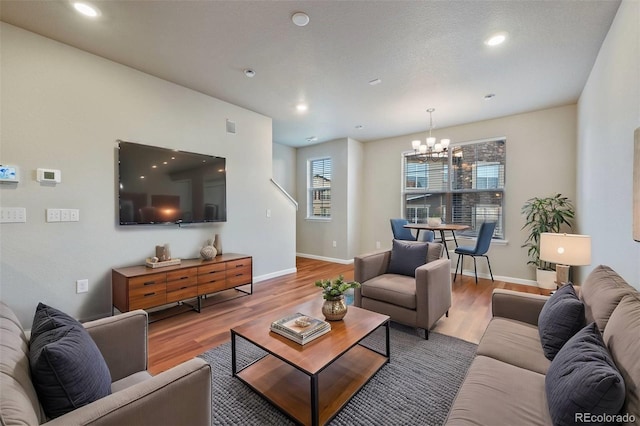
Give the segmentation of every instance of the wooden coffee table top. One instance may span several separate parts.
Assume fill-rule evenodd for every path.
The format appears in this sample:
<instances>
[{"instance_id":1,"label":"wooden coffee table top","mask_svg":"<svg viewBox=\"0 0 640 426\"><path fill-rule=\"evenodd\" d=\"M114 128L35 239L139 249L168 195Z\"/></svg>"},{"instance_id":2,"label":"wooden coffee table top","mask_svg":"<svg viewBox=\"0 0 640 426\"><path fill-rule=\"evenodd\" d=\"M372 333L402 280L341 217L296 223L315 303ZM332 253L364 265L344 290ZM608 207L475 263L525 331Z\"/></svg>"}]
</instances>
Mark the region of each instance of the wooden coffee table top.
<instances>
[{"instance_id":1,"label":"wooden coffee table top","mask_svg":"<svg viewBox=\"0 0 640 426\"><path fill-rule=\"evenodd\" d=\"M324 319L321 310L323 299L320 298L283 310L277 314L270 313L261 316L249 322L233 328L232 331L256 345L303 370L309 374L316 374L369 334L389 320L388 316L369 311L353 306L348 306L348 312L342 321L329 321L331 328L330 332L306 344L302 345L270 331L271 323L291 314L300 313L320 319Z\"/></svg>"}]
</instances>

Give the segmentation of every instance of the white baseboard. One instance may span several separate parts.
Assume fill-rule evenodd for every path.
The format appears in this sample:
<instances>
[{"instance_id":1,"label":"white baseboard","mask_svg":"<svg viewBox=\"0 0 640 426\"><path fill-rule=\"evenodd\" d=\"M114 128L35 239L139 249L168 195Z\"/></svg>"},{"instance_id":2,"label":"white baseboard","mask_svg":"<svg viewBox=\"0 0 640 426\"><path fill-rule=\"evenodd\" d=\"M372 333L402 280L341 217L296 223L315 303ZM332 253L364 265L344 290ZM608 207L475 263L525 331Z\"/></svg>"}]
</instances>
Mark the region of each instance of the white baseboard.
<instances>
[{"instance_id":1,"label":"white baseboard","mask_svg":"<svg viewBox=\"0 0 640 426\"><path fill-rule=\"evenodd\" d=\"M296 256L317 260L343 264L349 264L353 263L353 259L340 259L327 257L301 253L296 253Z\"/></svg>"},{"instance_id":2,"label":"white baseboard","mask_svg":"<svg viewBox=\"0 0 640 426\"><path fill-rule=\"evenodd\" d=\"M527 285L528 286L538 287L537 282L533 280L529 280L518 278L503 276L494 275L494 280L502 281L515 284ZM475 277L475 274L473 270L463 270L462 275L468 276ZM478 278L489 279L490 281L491 277L490 274L486 273L478 273ZM450 271L453 275L455 272L455 268Z\"/></svg>"},{"instance_id":3,"label":"white baseboard","mask_svg":"<svg viewBox=\"0 0 640 426\"><path fill-rule=\"evenodd\" d=\"M254 284L263 281L270 279L279 277L285 275L291 274L297 272L297 268L293 267L295 268L291 268L274 272L258 276L254 276L253 279Z\"/></svg>"}]
</instances>

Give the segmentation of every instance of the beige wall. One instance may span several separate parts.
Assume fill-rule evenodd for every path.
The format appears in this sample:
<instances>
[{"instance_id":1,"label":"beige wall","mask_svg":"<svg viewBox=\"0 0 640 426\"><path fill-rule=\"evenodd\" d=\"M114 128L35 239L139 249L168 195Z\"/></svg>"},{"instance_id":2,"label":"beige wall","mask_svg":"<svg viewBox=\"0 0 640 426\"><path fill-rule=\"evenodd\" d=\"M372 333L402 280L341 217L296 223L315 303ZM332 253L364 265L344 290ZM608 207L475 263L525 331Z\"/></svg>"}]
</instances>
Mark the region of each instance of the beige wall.
<instances>
[{"instance_id":1,"label":"beige wall","mask_svg":"<svg viewBox=\"0 0 640 426\"><path fill-rule=\"evenodd\" d=\"M363 144L353 139L346 138L297 149L297 196L300 206L297 217L297 251L300 255L342 262L350 262L359 251L361 229L360 225L362 213L362 196ZM332 216L330 220L307 219L307 177L309 160L326 157L332 158L332 179L331 200ZM335 240L336 247L332 246Z\"/></svg>"},{"instance_id":2,"label":"beige wall","mask_svg":"<svg viewBox=\"0 0 640 426\"><path fill-rule=\"evenodd\" d=\"M273 179L287 191L291 196L295 198L297 193L296 172L296 157L297 153L295 148L273 142Z\"/></svg>"},{"instance_id":3,"label":"beige wall","mask_svg":"<svg viewBox=\"0 0 640 426\"><path fill-rule=\"evenodd\" d=\"M535 279L535 271L526 265L527 259L526 250L520 247L527 235L521 229L524 221L519 211L527 198L561 193L575 201L575 187L576 105L570 105L437 130L433 134L438 138L449 137L455 143L506 136L506 155L505 232L506 244L493 244L489 252L494 275L515 282L532 283ZM383 249L391 246L392 235L389 223L389 218L402 216L401 192L401 181L402 153L411 149L411 141L416 138L424 137L424 132L364 143L364 164L363 181L366 182L363 203L361 252L375 251L377 241ZM479 271L488 275L486 262L478 261ZM463 244L474 244L471 240ZM473 268L472 262L466 268Z\"/></svg>"},{"instance_id":4,"label":"beige wall","mask_svg":"<svg viewBox=\"0 0 640 426\"><path fill-rule=\"evenodd\" d=\"M578 104L578 208L581 213L579 220L581 230L592 236L592 266L582 268L583 275L599 264L610 265L631 284L640 289L640 243L633 241L632 234L633 139L635 129L640 126L640 1L625 0L621 4L607 36L602 46Z\"/></svg>"},{"instance_id":5,"label":"beige wall","mask_svg":"<svg viewBox=\"0 0 640 426\"><path fill-rule=\"evenodd\" d=\"M1 163L16 164L21 168L22 180L16 185L0 185L2 207L27 207L27 223L0 225L2 240L0 251L0 298L14 308L25 327L29 327L38 301L48 303L80 319L88 319L108 315L111 311L111 268L144 263L156 244L170 243L174 257L197 257L202 244L216 233L220 234L224 250L254 255L254 275L259 279L295 271L295 210L270 181L272 174L272 126L271 119L0 22L1 97L0 102ZM228 223L179 227L174 225L121 227L117 224L116 139L227 157ZM75 208L80 210L80 222L45 223L46 208ZM63 182L56 186L41 185L35 181L35 171L38 167L61 169ZM75 294L75 280L89 279L89 293ZM227 135L225 129L226 117L236 122L237 135ZM271 218L266 217L266 209L271 209Z\"/></svg>"},{"instance_id":6,"label":"beige wall","mask_svg":"<svg viewBox=\"0 0 640 426\"><path fill-rule=\"evenodd\" d=\"M300 206L297 216L297 241L296 250L299 254L337 260L348 259L347 226L348 211L347 207L348 169L348 142L346 138L298 149L296 170L297 174L297 196ZM332 161L331 206L331 218L327 220L307 219L307 177L309 160L330 157ZM337 243L333 248L333 241Z\"/></svg>"}]
</instances>

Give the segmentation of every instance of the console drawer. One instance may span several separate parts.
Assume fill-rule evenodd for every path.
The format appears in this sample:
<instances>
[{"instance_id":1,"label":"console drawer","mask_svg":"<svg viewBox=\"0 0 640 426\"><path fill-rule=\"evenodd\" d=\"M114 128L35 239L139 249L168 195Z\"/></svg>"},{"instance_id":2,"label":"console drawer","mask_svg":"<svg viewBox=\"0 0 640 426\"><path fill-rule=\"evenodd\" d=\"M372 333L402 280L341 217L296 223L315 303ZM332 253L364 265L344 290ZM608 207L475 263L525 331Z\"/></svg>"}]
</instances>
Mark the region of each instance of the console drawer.
<instances>
[{"instance_id":1,"label":"console drawer","mask_svg":"<svg viewBox=\"0 0 640 426\"><path fill-rule=\"evenodd\" d=\"M166 296L167 303L174 302L197 297L198 295L198 289L197 285L192 285L186 286L186 285L182 287L171 291L167 291Z\"/></svg>"},{"instance_id":2,"label":"console drawer","mask_svg":"<svg viewBox=\"0 0 640 426\"><path fill-rule=\"evenodd\" d=\"M166 300L166 288L164 283L160 284L148 285L144 287L131 290L129 296L129 309L132 310L149 308L167 303Z\"/></svg>"},{"instance_id":3,"label":"console drawer","mask_svg":"<svg viewBox=\"0 0 640 426\"><path fill-rule=\"evenodd\" d=\"M148 288L154 286L156 286L160 284L164 286L166 282L166 273L157 273L131 278L129 280L129 290L132 292L138 289Z\"/></svg>"},{"instance_id":4,"label":"console drawer","mask_svg":"<svg viewBox=\"0 0 640 426\"><path fill-rule=\"evenodd\" d=\"M247 266L237 267L234 269L229 269L226 273L227 287L230 288L242 285L251 283L252 277L251 265L245 265Z\"/></svg>"}]
</instances>

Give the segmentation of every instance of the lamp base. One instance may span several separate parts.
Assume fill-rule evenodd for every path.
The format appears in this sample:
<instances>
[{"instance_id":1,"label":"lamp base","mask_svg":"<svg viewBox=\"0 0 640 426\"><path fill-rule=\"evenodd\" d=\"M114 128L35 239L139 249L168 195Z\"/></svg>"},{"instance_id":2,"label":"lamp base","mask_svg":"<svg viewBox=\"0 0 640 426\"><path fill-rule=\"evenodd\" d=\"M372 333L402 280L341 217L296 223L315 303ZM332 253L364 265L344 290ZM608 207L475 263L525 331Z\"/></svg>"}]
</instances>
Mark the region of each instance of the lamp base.
<instances>
[{"instance_id":1,"label":"lamp base","mask_svg":"<svg viewBox=\"0 0 640 426\"><path fill-rule=\"evenodd\" d=\"M566 265L557 264L556 267L556 282L557 282L559 286L565 285L565 284L569 283L569 272L570 266Z\"/></svg>"}]
</instances>

